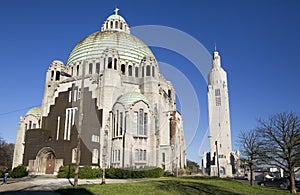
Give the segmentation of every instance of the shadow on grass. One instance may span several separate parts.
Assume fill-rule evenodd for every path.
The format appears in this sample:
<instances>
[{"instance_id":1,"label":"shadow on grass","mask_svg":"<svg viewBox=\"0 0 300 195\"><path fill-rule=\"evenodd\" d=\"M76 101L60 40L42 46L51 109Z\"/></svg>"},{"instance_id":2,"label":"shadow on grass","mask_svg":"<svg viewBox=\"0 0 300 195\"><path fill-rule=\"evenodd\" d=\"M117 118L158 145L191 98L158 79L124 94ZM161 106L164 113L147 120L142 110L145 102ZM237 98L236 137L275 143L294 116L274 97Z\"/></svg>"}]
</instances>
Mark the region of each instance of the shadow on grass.
<instances>
[{"instance_id":1,"label":"shadow on grass","mask_svg":"<svg viewBox=\"0 0 300 195\"><path fill-rule=\"evenodd\" d=\"M163 190L171 193L174 192L182 194L213 194L220 195L218 194L227 195L240 195L237 193L235 193L231 191L228 191L219 187L213 185L200 183L196 182L191 182L166 180L162 180L160 181L155 181L156 184L157 182L157 187L161 190Z\"/></svg>"},{"instance_id":2,"label":"shadow on grass","mask_svg":"<svg viewBox=\"0 0 300 195\"><path fill-rule=\"evenodd\" d=\"M0 195L13 195L11 194L16 195L42 195L40 194L47 195L54 195L58 194L52 191L44 190L46 191L42 190L25 190L27 191L19 190L15 190L17 191L12 191L0 192Z\"/></svg>"},{"instance_id":3,"label":"shadow on grass","mask_svg":"<svg viewBox=\"0 0 300 195\"><path fill-rule=\"evenodd\" d=\"M82 188L69 188L65 189L59 189L55 191L55 192L59 193L63 195L93 195L93 193L86 189Z\"/></svg>"}]
</instances>

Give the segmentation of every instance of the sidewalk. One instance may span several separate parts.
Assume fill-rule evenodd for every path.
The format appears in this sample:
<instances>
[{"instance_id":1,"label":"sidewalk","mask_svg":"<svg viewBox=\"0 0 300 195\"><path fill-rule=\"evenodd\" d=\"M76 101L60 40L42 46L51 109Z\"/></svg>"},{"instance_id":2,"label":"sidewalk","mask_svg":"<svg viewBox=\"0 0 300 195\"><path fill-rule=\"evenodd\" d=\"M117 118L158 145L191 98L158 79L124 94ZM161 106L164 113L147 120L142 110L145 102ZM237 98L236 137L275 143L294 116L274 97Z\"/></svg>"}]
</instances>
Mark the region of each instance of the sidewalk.
<instances>
[{"instance_id":1,"label":"sidewalk","mask_svg":"<svg viewBox=\"0 0 300 195\"><path fill-rule=\"evenodd\" d=\"M0 180L0 195L9 194L25 195L30 194L41 194L52 195L56 195L59 193L53 192L57 189L63 186L72 186L74 181L73 177L69 179L61 178L57 178L51 175L52 176L47 176L27 177L14 179L10 178L8 180L8 184L3 184L2 180ZM138 182L138 180L128 179L129 180L123 179L106 179L106 183L108 184L113 183L125 183ZM99 184L101 183L101 179L79 179L79 184Z\"/></svg>"}]
</instances>

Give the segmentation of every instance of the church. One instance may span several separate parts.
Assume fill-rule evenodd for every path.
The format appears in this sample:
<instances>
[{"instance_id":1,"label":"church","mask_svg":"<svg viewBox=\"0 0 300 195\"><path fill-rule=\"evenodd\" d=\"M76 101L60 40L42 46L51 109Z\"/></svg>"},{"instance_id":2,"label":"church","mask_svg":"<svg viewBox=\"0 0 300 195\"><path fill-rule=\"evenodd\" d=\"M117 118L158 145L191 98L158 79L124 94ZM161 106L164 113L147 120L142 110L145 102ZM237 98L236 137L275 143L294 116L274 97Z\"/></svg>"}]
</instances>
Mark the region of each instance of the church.
<instances>
[{"instance_id":1,"label":"church","mask_svg":"<svg viewBox=\"0 0 300 195\"><path fill-rule=\"evenodd\" d=\"M139 39L130 33L130 28L124 18L120 16L116 7L115 13L106 19L98 31L85 37L77 43L71 51L66 62L55 60L51 63L46 73L45 80L44 94L41 107L32 108L21 118L17 134L13 162L13 167L20 165L28 166L29 174L56 174L61 166L75 164L78 159L81 166L87 165L103 167L130 168L136 169L150 167L160 167L171 172L177 169L183 169L186 164L186 148L183 127L183 118L176 108L175 90L171 82L165 79L161 73L155 57L150 48Z\"/></svg>"}]
</instances>

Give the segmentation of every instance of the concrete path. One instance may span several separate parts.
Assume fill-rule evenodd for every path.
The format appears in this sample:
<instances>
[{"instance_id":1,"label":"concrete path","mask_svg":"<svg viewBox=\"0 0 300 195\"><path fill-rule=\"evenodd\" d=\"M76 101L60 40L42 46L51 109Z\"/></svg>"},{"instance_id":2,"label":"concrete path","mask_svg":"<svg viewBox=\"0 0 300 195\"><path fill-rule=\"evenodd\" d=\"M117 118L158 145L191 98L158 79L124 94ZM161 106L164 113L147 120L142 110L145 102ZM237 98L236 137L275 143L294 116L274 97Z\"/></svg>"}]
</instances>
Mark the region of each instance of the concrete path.
<instances>
[{"instance_id":1,"label":"concrete path","mask_svg":"<svg viewBox=\"0 0 300 195\"><path fill-rule=\"evenodd\" d=\"M8 184L3 184L1 180L0 189L0 195L9 194L24 195L31 194L35 194L56 195L59 193L53 192L57 189L63 186L72 186L74 181L73 177L71 180L66 179L56 178L52 176L39 176L37 177L28 177L15 179L11 179L11 177L8 181ZM138 180L112 179L106 179L106 184L113 183L123 183L138 182ZM101 179L79 179L79 184L99 184L101 183Z\"/></svg>"}]
</instances>

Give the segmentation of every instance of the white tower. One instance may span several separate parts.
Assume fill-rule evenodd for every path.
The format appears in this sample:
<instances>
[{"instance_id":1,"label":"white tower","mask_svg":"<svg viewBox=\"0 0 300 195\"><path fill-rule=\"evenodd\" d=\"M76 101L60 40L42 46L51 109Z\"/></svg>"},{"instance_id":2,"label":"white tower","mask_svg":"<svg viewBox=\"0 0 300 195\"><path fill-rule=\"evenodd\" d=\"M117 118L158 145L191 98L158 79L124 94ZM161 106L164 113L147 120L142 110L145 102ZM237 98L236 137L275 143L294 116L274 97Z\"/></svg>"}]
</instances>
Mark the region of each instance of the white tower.
<instances>
[{"instance_id":1,"label":"white tower","mask_svg":"<svg viewBox=\"0 0 300 195\"><path fill-rule=\"evenodd\" d=\"M221 59L218 52L214 51L212 62L212 68L208 76L208 101L209 123L210 154L210 176L231 177L232 175L232 168L230 160L230 155L232 151L231 143L230 122L229 101L228 96L227 77L226 73L221 66Z\"/></svg>"}]
</instances>

